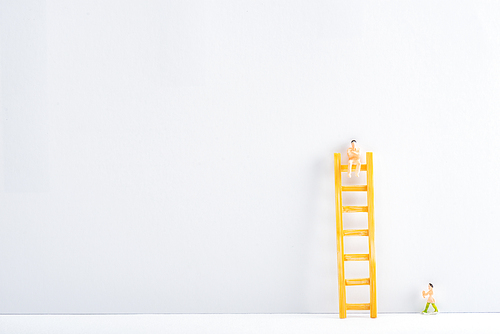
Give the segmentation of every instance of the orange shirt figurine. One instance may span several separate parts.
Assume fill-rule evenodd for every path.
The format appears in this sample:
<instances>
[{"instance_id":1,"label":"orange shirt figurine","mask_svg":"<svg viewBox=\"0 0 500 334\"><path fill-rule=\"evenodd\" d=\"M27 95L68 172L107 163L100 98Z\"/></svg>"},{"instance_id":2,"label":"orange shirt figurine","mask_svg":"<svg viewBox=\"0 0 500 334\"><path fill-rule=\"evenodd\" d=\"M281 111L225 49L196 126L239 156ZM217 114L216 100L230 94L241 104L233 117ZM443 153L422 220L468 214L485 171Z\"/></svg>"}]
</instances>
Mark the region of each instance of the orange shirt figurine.
<instances>
[{"instance_id":1,"label":"orange shirt figurine","mask_svg":"<svg viewBox=\"0 0 500 334\"><path fill-rule=\"evenodd\" d=\"M424 299L427 295L428 296L427 303L424 311L422 311L423 314L427 314L429 306L431 303L434 309L434 314L438 314L438 310L435 304L435 300L433 296L433 284L431 283L428 284L428 289L430 290L426 291L428 292L422 291L422 295Z\"/></svg>"},{"instance_id":2,"label":"orange shirt figurine","mask_svg":"<svg viewBox=\"0 0 500 334\"><path fill-rule=\"evenodd\" d=\"M348 160L349 158L348 165L348 175L349 179L351 176L352 166L354 163L357 167L356 168L356 176L359 177L359 175L361 167L360 154L360 150L357 146L356 144L356 140L352 140L351 143L351 147L348 148L347 152Z\"/></svg>"}]
</instances>

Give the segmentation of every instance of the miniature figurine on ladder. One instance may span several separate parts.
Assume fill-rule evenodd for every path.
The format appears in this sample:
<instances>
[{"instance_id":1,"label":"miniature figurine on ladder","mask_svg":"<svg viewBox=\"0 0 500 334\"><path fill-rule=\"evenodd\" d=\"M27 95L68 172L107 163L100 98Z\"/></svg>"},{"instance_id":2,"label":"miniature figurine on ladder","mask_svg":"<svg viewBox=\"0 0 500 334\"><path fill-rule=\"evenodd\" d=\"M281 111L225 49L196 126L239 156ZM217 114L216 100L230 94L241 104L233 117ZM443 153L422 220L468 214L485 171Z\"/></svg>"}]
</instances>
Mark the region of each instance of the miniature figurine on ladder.
<instances>
[{"instance_id":1,"label":"miniature figurine on ladder","mask_svg":"<svg viewBox=\"0 0 500 334\"><path fill-rule=\"evenodd\" d=\"M369 310L371 318L377 318L376 279L375 245L374 240L374 201L373 178L373 157L372 152L366 152L366 164L361 164L360 151L356 145L356 141L353 140L350 147L347 152L348 158L348 165L341 165L341 153L334 153L335 193L336 213L337 255L338 269L339 291L339 318L346 318L346 310ZM358 286L361 285L370 285L370 302L363 304L346 304L346 286ZM344 237L352 237L359 236L368 237L369 250L369 254L344 254ZM344 261L368 261L369 267L369 278L345 279ZM368 229L344 229L343 224L343 213L368 213ZM361 191L367 193L367 206L344 206L342 200L342 193L348 191ZM341 172L347 172L350 178L353 166L356 168L356 177L363 171L367 173L367 185L362 185L342 186L341 177Z\"/></svg>"}]
</instances>

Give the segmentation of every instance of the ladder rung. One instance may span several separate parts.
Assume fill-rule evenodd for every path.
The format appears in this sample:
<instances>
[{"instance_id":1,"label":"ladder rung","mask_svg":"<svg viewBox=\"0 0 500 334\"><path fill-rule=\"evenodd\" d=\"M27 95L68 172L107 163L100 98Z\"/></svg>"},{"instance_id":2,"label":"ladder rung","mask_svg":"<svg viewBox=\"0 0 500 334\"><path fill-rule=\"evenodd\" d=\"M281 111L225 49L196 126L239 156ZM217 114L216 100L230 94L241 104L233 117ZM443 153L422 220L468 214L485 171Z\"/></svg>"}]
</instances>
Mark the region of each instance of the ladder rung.
<instances>
[{"instance_id":1,"label":"ladder rung","mask_svg":"<svg viewBox=\"0 0 500 334\"><path fill-rule=\"evenodd\" d=\"M369 254L344 254L344 261L368 261L369 259Z\"/></svg>"},{"instance_id":2,"label":"ladder rung","mask_svg":"<svg viewBox=\"0 0 500 334\"><path fill-rule=\"evenodd\" d=\"M368 303L366 304L346 304L346 309L349 310L370 310L370 304Z\"/></svg>"},{"instance_id":3,"label":"ladder rung","mask_svg":"<svg viewBox=\"0 0 500 334\"><path fill-rule=\"evenodd\" d=\"M343 213L344 212L350 213L357 212L368 212L368 206L342 206Z\"/></svg>"},{"instance_id":4,"label":"ladder rung","mask_svg":"<svg viewBox=\"0 0 500 334\"><path fill-rule=\"evenodd\" d=\"M363 278L361 279L345 279L345 285L348 286L365 285L369 285L370 283L370 279L368 278Z\"/></svg>"},{"instance_id":5,"label":"ladder rung","mask_svg":"<svg viewBox=\"0 0 500 334\"><path fill-rule=\"evenodd\" d=\"M341 172L348 172L348 165L341 165ZM367 165L365 164L361 164L361 168L360 171L367 171ZM356 170L357 166L353 164L351 170L354 171Z\"/></svg>"},{"instance_id":6,"label":"ladder rung","mask_svg":"<svg viewBox=\"0 0 500 334\"><path fill-rule=\"evenodd\" d=\"M342 186L342 191L367 191L367 185L355 185L353 186Z\"/></svg>"},{"instance_id":7,"label":"ladder rung","mask_svg":"<svg viewBox=\"0 0 500 334\"><path fill-rule=\"evenodd\" d=\"M347 230L344 230L343 233L344 236L368 236L369 234L369 233L368 229L351 229Z\"/></svg>"}]
</instances>

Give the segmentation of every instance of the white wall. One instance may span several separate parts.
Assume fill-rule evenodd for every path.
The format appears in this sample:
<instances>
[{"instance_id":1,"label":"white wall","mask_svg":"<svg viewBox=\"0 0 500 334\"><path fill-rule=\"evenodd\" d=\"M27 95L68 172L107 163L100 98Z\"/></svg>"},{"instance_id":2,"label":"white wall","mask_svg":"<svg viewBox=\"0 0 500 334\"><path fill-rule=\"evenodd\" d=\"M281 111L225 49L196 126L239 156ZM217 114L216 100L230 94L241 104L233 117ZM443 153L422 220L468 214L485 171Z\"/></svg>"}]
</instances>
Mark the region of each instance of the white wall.
<instances>
[{"instance_id":1,"label":"white wall","mask_svg":"<svg viewBox=\"0 0 500 334\"><path fill-rule=\"evenodd\" d=\"M500 312L500 301L497 297L500 175L498 169L500 86L500 6L499 2L463 1L350 2L346 1L214 1L2 1L0 7L1 134L0 146L0 313L237 313L338 312L332 164L333 152L344 152L353 137L364 151L374 151L379 312L416 312L424 306L420 291L433 281L439 308L449 312ZM367 301L366 291L348 292L348 301ZM350 241L348 250L363 250L363 243ZM359 264L349 274L363 274ZM360 224L361 218L347 224Z\"/></svg>"}]
</instances>

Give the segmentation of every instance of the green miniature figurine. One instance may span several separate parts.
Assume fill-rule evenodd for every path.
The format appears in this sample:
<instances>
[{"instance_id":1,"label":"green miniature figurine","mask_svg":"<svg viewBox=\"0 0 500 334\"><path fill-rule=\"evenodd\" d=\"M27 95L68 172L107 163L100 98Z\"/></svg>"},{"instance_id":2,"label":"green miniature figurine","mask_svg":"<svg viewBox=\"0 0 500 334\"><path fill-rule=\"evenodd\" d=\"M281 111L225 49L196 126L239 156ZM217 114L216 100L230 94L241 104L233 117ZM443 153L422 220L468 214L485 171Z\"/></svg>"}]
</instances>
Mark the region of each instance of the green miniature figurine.
<instances>
[{"instance_id":1,"label":"green miniature figurine","mask_svg":"<svg viewBox=\"0 0 500 334\"><path fill-rule=\"evenodd\" d=\"M437 314L438 312L438 310L435 304L435 300L433 296L433 284L431 283L429 283L428 288L430 290L426 291L428 292L422 291L422 295L424 299L427 295L428 296L427 303L424 311L422 311L422 314L427 314L429 306L431 303L434 309L434 313L432 314Z\"/></svg>"}]
</instances>

